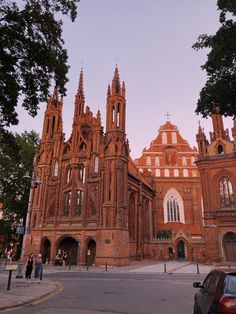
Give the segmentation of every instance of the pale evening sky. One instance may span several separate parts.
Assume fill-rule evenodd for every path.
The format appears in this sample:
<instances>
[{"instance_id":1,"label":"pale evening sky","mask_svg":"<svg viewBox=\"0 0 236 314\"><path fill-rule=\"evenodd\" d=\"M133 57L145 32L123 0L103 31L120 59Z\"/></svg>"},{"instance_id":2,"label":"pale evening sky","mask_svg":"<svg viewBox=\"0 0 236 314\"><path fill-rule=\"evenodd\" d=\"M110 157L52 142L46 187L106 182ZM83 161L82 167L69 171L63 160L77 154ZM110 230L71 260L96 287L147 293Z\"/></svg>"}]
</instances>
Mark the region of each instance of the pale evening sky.
<instances>
[{"instance_id":1,"label":"pale evening sky","mask_svg":"<svg viewBox=\"0 0 236 314\"><path fill-rule=\"evenodd\" d=\"M84 87L86 103L95 115L99 107L102 114L102 123L105 128L105 115L107 86L112 80L117 57L120 78L126 82L127 106L126 132L129 140L132 158L139 158L144 147L148 147L157 134L160 125L165 124L167 111L171 114L170 121L178 127L182 136L188 141L191 146L197 146L195 137L198 127L198 119L208 134L210 126L210 119L206 120L194 114L199 93L206 80L205 72L200 67L206 60L207 50L196 52L191 47L201 33L214 34L219 26L216 0L100 0L80 0L78 17L75 23L71 23L67 17L65 20L63 36L69 57L69 82L67 86L67 95L64 99L63 118L64 131L68 140L71 133L74 104L74 97L76 93L81 65L83 60L84 80ZM38 116L34 119L29 117L24 110L19 110L20 125L11 129L18 132L34 129L41 135L43 116L46 104L42 104ZM224 126L231 128L233 119L227 118Z\"/></svg>"}]
</instances>

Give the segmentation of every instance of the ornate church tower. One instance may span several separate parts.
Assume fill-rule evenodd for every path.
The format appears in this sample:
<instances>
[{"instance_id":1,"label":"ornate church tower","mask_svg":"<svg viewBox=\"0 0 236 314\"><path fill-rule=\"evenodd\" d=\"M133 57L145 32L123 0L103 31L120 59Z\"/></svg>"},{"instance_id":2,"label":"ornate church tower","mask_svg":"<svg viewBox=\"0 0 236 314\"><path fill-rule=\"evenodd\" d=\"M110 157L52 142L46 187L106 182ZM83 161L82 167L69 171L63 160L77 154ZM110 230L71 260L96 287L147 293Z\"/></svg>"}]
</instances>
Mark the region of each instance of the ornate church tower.
<instances>
[{"instance_id":1,"label":"ornate church tower","mask_svg":"<svg viewBox=\"0 0 236 314\"><path fill-rule=\"evenodd\" d=\"M107 94L106 119L106 130L104 148L104 167L103 180L104 184L103 203L101 222L101 230L100 237L104 240L97 255L97 260L106 261L106 256L109 254L110 264L123 264L127 263L129 255L128 236L128 224L127 201L127 184L128 162L128 149L125 131L126 100L125 95L125 86L124 81L121 86L117 65L116 67L111 87L109 84Z\"/></svg>"},{"instance_id":2,"label":"ornate church tower","mask_svg":"<svg viewBox=\"0 0 236 314\"><path fill-rule=\"evenodd\" d=\"M236 217L236 197L235 193L236 189L236 164L235 141L236 132L235 121L232 130L232 134L234 141L230 139L228 130L224 129L223 118L220 114L215 113L211 115L213 128L213 132L210 132L210 142L206 141L205 135L200 127L197 136L197 140L199 147L199 158L196 164L199 170L201 179L203 202L203 234L205 239L206 251L205 249L206 260L211 262L236 261L236 254L235 243L236 235L235 231Z\"/></svg>"}]
</instances>

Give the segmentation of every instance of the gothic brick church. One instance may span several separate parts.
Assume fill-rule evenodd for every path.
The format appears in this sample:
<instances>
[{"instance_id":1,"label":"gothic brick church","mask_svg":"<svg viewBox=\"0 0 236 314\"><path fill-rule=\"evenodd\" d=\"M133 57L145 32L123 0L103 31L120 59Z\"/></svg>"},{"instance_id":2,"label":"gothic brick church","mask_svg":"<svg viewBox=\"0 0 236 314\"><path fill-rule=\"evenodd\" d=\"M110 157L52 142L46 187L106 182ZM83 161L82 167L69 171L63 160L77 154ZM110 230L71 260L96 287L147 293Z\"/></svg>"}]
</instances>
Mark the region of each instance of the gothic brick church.
<instances>
[{"instance_id":1,"label":"gothic brick church","mask_svg":"<svg viewBox=\"0 0 236 314\"><path fill-rule=\"evenodd\" d=\"M128 263L130 259L138 259L149 258L158 260L183 259L201 261L236 260L235 250L236 242L236 210L235 206L236 184L236 122L232 130L234 142L230 140L229 135L223 128L222 116L217 115L213 117L214 132L211 136L211 145L207 141L204 132L200 127L197 137L199 156L196 148L191 148L180 134L178 128L169 121L160 127L157 137L151 143L149 148L144 149L141 157L133 161L130 156L129 144L126 135L126 97L125 84L120 82L119 73L116 66L111 86L108 86L106 108L106 130L102 127L100 111L95 116L85 104L83 81L83 72L81 71L78 89L75 99L72 133L67 141L63 132L62 112L63 102L56 90L48 102L44 117L41 145L35 157L35 175L41 183L37 188L32 188L29 216L30 233L25 235L26 239L25 255L41 252L45 260L53 263L58 252L66 251L72 264L123 265Z\"/></svg>"}]
</instances>

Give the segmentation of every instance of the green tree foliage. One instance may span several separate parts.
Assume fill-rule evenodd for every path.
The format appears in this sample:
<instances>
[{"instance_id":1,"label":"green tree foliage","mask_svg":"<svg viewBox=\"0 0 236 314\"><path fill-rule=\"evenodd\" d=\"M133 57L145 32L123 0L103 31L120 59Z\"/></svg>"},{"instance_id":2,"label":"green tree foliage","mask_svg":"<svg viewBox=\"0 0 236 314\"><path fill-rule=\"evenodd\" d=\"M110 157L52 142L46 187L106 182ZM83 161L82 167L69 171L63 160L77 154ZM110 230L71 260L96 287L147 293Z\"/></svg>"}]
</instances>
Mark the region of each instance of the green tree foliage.
<instances>
[{"instance_id":1,"label":"green tree foliage","mask_svg":"<svg viewBox=\"0 0 236 314\"><path fill-rule=\"evenodd\" d=\"M40 102L44 102L48 99L50 86L53 80L62 95L66 93L65 85L68 80L66 76L68 71L67 58L68 60L67 51L63 48L62 29L63 24L59 16L68 15L73 22L77 14L77 6L80 0L30 0L12 1L0 0L0 103L0 131L7 126L18 124L17 112L15 111L20 95L22 98L22 106L28 111L31 116L35 116Z\"/></svg>"},{"instance_id":2,"label":"green tree foliage","mask_svg":"<svg viewBox=\"0 0 236 314\"><path fill-rule=\"evenodd\" d=\"M7 141L4 133L0 133L0 201L3 205L3 216L4 220L10 222L11 226L18 225L24 223L26 215L30 190L31 180L25 176L27 172L32 175L33 169L33 161L36 149L39 144L39 136L33 131L29 132L25 132L21 134L17 134L7 133ZM6 224L1 226L5 228Z\"/></svg>"},{"instance_id":3,"label":"green tree foliage","mask_svg":"<svg viewBox=\"0 0 236 314\"><path fill-rule=\"evenodd\" d=\"M206 48L210 49L206 63L202 66L202 70L206 70L207 76L207 81L200 93L200 97L197 104L196 113L201 113L205 117L216 110L221 114L227 116L236 116L236 23L235 19L236 15L236 0L218 0L217 5L220 12L219 18L221 25L216 34L210 36L206 34L201 35L193 46L195 50Z\"/></svg>"}]
</instances>

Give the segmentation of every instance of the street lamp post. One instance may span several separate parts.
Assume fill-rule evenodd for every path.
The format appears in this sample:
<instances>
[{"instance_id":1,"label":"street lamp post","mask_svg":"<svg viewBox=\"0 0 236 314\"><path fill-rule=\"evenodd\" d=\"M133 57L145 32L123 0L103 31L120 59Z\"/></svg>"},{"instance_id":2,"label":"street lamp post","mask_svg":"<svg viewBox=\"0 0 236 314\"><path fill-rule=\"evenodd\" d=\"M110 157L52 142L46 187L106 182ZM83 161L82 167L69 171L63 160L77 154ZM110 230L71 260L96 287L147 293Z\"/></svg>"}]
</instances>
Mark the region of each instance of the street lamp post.
<instances>
[{"instance_id":1,"label":"street lamp post","mask_svg":"<svg viewBox=\"0 0 236 314\"><path fill-rule=\"evenodd\" d=\"M30 233L29 227L30 217L31 205L32 195L33 189L39 187L39 186L41 182L37 180L34 180L33 176L31 177L28 175L26 175L25 178L30 179L30 190L28 204L27 209L25 226L24 230L23 237L21 252L20 259L18 265L18 271L16 277L17 278L23 278L23 263L24 255L26 240L26 234Z\"/></svg>"}]
</instances>

